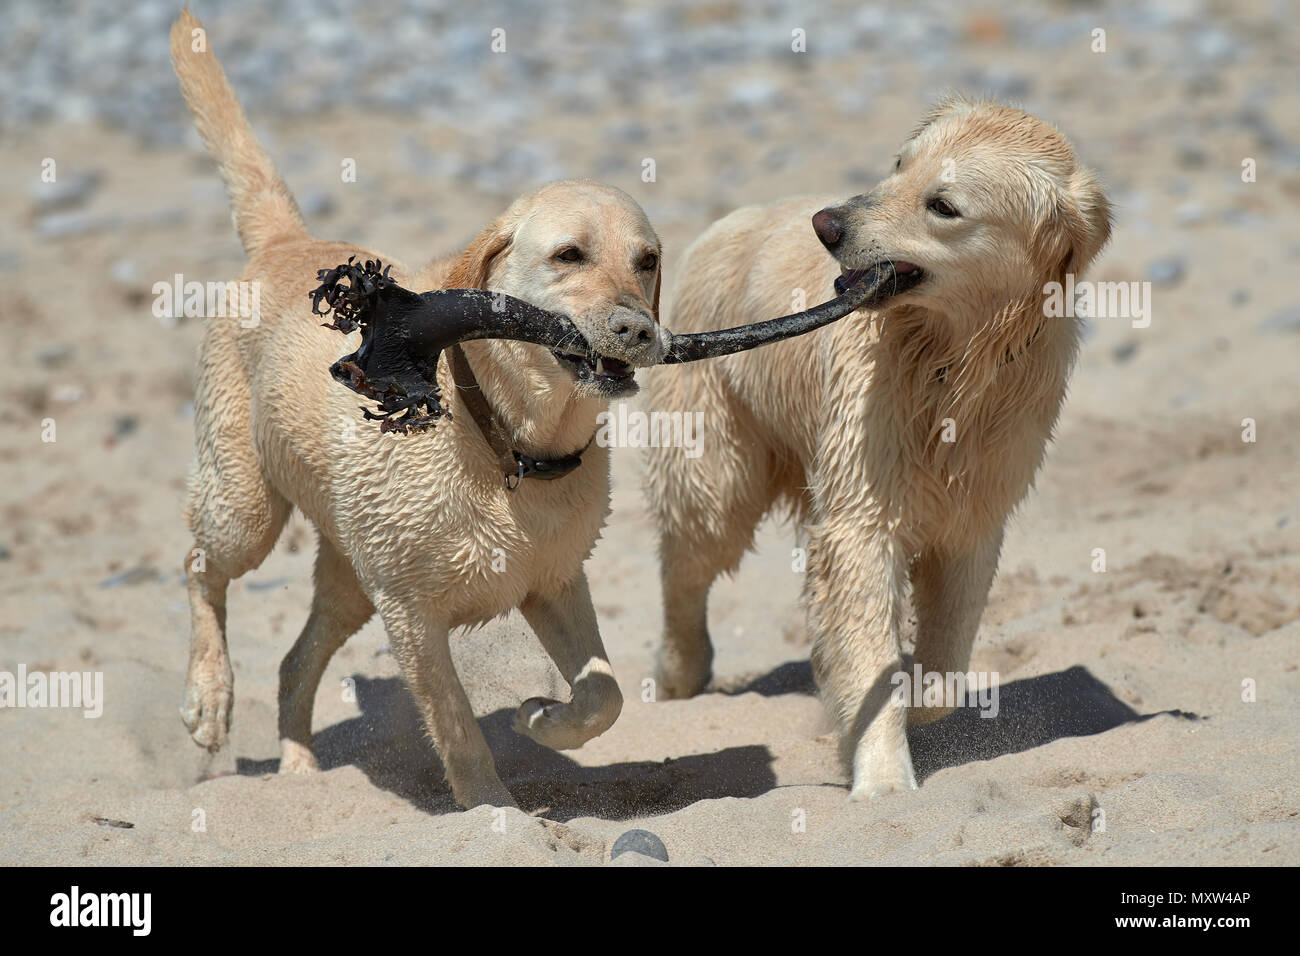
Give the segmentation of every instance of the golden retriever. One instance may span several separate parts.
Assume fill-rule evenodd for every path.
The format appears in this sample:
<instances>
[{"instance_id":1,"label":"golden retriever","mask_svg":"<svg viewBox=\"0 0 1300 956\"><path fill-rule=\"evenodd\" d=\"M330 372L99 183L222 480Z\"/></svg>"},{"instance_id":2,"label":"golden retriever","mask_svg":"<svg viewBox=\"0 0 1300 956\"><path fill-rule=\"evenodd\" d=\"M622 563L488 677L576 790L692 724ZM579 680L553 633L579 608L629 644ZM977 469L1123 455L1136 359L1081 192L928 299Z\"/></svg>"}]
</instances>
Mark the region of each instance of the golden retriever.
<instances>
[{"instance_id":1,"label":"golden retriever","mask_svg":"<svg viewBox=\"0 0 1300 956\"><path fill-rule=\"evenodd\" d=\"M433 430L398 438L359 418L357 397L331 380L328 367L360 339L323 328L308 299L318 271L374 252L310 237L290 193L258 143L196 19L185 11L171 30L172 61L201 136L221 167L248 262L241 281L259 284L260 316L252 329L230 320L209 320L203 334L196 397L196 461L190 478L187 517L196 544L186 561L192 617L191 653L182 716L196 743L215 751L228 738L234 683L225 638L227 585L265 559L295 505L319 530L314 597L308 622L280 666L281 772L312 772L311 717L316 689L331 655L378 610L407 684L442 759L455 799L462 805L513 805L449 658L448 633L519 608L573 691L570 702L531 698L517 710L515 729L550 748L576 748L613 725L623 703L600 638L583 568L609 510L608 450L592 443L598 412L636 388L630 366L658 362L665 341L657 322L660 243L638 203L617 189L586 181L554 183L518 200L461 252L414 273L394 262L393 277L416 289L447 287L495 289L572 318L598 355L561 356L540 346L504 341L474 341L463 346L483 392L518 453L552 459L586 448L580 468L555 481L524 481L508 492L498 460L460 400L444 358L437 376L455 414Z\"/></svg>"},{"instance_id":2,"label":"golden retriever","mask_svg":"<svg viewBox=\"0 0 1300 956\"><path fill-rule=\"evenodd\" d=\"M659 524L665 622L657 670L660 693L679 698L699 693L710 680L713 652L707 630L706 597L717 575L736 568L759 520L779 502L792 506L807 553L805 592L814 674L851 759L853 800L916 786L906 735L907 711L891 704L902 662L900 631L909 579L917 621L915 660L926 672L964 672L996 568L1007 518L1032 484L1060 409L1080 339L1080 320L1044 317L1045 284L1082 273L1110 236L1110 207L1097 181L1058 130L1017 108L953 99L934 109L902 146L894 170L870 192L829 207L827 197L795 198L738 210L713 225L686 250L674 283L672 326L681 331L709 330L777 310L803 295L818 300L879 263L893 263L895 292L872 313L860 312L810 336L712 362L650 373L647 403L656 411L705 411L704 455L689 460L679 448L656 449L649 460L648 495ZM912 721L931 720L953 709L949 700L911 712Z\"/></svg>"}]
</instances>

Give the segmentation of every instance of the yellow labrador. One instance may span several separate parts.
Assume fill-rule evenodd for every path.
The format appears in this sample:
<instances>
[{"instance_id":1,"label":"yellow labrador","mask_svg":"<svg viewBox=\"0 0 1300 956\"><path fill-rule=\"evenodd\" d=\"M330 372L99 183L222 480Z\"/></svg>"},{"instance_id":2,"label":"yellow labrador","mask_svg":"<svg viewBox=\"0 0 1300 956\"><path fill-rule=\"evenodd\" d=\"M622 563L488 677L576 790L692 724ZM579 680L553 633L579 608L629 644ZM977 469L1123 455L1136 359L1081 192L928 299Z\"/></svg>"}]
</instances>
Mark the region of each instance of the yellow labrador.
<instances>
[{"instance_id":1,"label":"yellow labrador","mask_svg":"<svg viewBox=\"0 0 1300 956\"><path fill-rule=\"evenodd\" d=\"M531 698L517 712L516 729L547 747L574 748L613 725L622 701L602 644L583 568L609 510L608 450L591 443L598 415L613 397L636 391L630 366L657 362L665 341L657 322L660 243L638 203L617 189L586 181L555 183L517 201L462 252L414 273L394 263L393 277L414 288L460 287L497 290L570 317L598 354L559 355L539 346L507 341L474 341L463 346L473 372L516 452L550 460L585 448L580 467L556 481L524 481L510 493L496 457L461 402L444 359L437 372L453 413L433 430L398 438L359 418L357 397L331 380L328 367L360 339L323 328L308 299L318 270L374 252L310 237L290 194L253 134L217 60L195 38L199 23L186 11L172 28L172 57L186 100L226 182L248 263L240 280L258 284L261 316L253 329L229 320L210 320L203 334L196 399L196 461L190 480L187 516L201 560L187 556L193 639L182 717L196 743L215 751L227 739L234 685L225 637L227 583L262 563L296 505L319 529L314 595L309 621L280 667L281 773L315 770L310 731L314 696L330 656L377 611L461 806L512 804L449 657L448 632L519 608L573 690L569 703Z\"/></svg>"},{"instance_id":2,"label":"yellow labrador","mask_svg":"<svg viewBox=\"0 0 1300 956\"><path fill-rule=\"evenodd\" d=\"M687 249L676 280L671 326L682 332L713 329L780 309L801 293L816 301L875 267L892 268L894 294L876 308L789 343L679 369L654 370L647 383L654 411L704 411L703 456L689 460L679 448L656 449L649 462L649 496L660 525L665 624L657 671L661 691L672 698L697 694L710 680L713 653L706 627L706 597L717 574L735 569L760 519L779 502L793 506L809 550L805 588L814 670L826 704L842 730L855 800L916 785L905 732L907 712L891 702L901 664L900 627L909 577L918 621L915 658L926 672L964 672L995 571L1007 518L1030 487L1057 418L1079 342L1079 320L1044 317L1044 284L1082 273L1109 237L1111 212L1100 186L1056 129L1021 110L954 99L936 108L902 146L893 172L870 192L829 207L828 197L796 198L739 210L714 224ZM938 718L956 702L912 711L913 721Z\"/></svg>"}]
</instances>

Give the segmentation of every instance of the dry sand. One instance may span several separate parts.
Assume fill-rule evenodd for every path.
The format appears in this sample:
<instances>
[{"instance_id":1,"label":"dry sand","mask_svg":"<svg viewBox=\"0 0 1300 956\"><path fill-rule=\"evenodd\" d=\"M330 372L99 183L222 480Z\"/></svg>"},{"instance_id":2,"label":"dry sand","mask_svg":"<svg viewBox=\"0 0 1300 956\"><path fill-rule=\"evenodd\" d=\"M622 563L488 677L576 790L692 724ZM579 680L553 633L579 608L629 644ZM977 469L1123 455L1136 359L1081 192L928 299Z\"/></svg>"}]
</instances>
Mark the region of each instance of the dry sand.
<instances>
[{"instance_id":1,"label":"dry sand","mask_svg":"<svg viewBox=\"0 0 1300 956\"><path fill-rule=\"evenodd\" d=\"M149 148L121 130L61 122L1 134L0 334L9 360L0 393L0 669L102 671L106 702L98 720L72 710L0 709L0 864L604 863L617 836L635 826L657 833L675 864L1300 864L1300 672L1300 517L1295 490L1300 473L1299 92L1294 84L1296 27L1269 25L1269 4L1245 4L1230 25L1253 42L1250 56L1205 67L1212 84L1130 52L1141 44L1116 31L1108 61L1078 47L1040 52L1009 37L997 15L956 23L953 42L963 58L1038 79L1025 104L1063 127L1110 186L1119 213L1114 239L1090 277L1155 280L1151 327L1099 319L1084 349L1048 463L1011 529L971 667L1001 675L1001 715L990 721L962 711L911 737L922 788L866 804L846 805L846 778L811 680L790 526L769 522L736 578L718 583L709 609L718 676L709 693L687 702L641 702L660 628L653 528L641 499L638 450L616 451L612 517L588 569L600 623L628 704L616 726L577 752L552 753L513 733L508 723L519 700L561 690L558 676L517 613L452 642L459 671L521 811L456 810L376 621L333 659L315 705L320 775L280 778L275 723L277 665L307 615L313 532L297 515L267 563L232 586L228 622L237 698L230 746L213 758L191 744L179 718L189 622L179 563L190 544L180 511L192 440L192 365L202 319L167 327L151 314L155 280L232 278L243 262L213 168L194 145ZM745 62L699 72L691 100L655 95L655 76L633 112L644 133L618 134L632 109L609 94L582 113L526 116L512 131L517 142L545 144L561 175L590 175L629 189L665 238L669 278L680 250L713 219L738 205L805 191L861 192L875 180L938 88L903 55L813 57L784 72ZM444 122L346 113L309 119L253 116L319 234L371 244L409 262L454 248L535 181L526 167L492 190L439 172L438 161L490 155L492 141ZM66 237L38 206L40 158L57 157L62 175L101 173ZM358 183L339 182L340 155L358 159ZM1240 161L1258 159L1258 182L1241 183ZM657 159L657 182L640 182L642 157ZM57 442L41 442L44 419L56 420ZM1093 572L1093 549L1105 548L1107 572ZM1242 442L1244 418L1256 421L1257 442Z\"/></svg>"}]
</instances>

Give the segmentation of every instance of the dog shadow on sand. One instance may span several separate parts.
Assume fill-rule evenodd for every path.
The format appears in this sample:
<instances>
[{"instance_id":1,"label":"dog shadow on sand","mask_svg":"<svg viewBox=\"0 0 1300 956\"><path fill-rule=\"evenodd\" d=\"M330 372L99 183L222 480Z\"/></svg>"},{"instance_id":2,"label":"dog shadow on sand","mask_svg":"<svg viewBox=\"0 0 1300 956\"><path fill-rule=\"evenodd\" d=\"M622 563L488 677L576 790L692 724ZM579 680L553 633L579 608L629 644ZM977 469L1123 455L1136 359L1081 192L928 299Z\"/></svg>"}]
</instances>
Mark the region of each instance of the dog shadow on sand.
<instances>
[{"instance_id":1,"label":"dog shadow on sand","mask_svg":"<svg viewBox=\"0 0 1300 956\"><path fill-rule=\"evenodd\" d=\"M513 708L498 710L478 720L496 760L497 769L521 808L561 822L585 815L619 819L673 812L697 801L731 796L753 797L776 787L771 754L764 746L740 746L662 761L620 762L598 767L584 767L563 754L537 744L512 730ZM459 810L444 779L444 769L424 730L411 695L398 678L371 679L357 674L354 679L361 715L322 729L314 735L314 750L323 771L349 764L361 769L375 786L395 794L431 815ZM255 760L240 757L237 761L238 774L259 775L278 771L279 759Z\"/></svg>"},{"instance_id":2,"label":"dog shadow on sand","mask_svg":"<svg viewBox=\"0 0 1300 956\"><path fill-rule=\"evenodd\" d=\"M631 761L589 768L512 731L513 709L501 709L479 720L496 760L498 770L522 809L562 822L586 815L619 820L670 813L700 800L758 796L777 787L770 750L760 745L739 746L661 761ZM983 717L975 707L962 708L931 724L909 728L908 734L918 781L944 768L1035 748L1064 737L1087 736L1164 714L1199 720L1196 715L1174 710L1139 715L1082 666L1008 683L1000 686L997 717ZM322 770L351 764L361 769L375 785L434 815L458 810L444 779L442 765L426 737L411 696L398 678L370 678L354 676L361 715L318 731L313 744ZM726 692L733 694L752 692L765 696L817 693L808 662L791 662ZM279 759L259 760L237 758L238 774L259 775L278 771Z\"/></svg>"},{"instance_id":3,"label":"dog shadow on sand","mask_svg":"<svg viewBox=\"0 0 1300 956\"><path fill-rule=\"evenodd\" d=\"M984 716L971 697L970 704L932 723L908 727L908 738L918 782L942 769L1038 748L1061 738L1097 735L1127 723L1142 722L1164 714L1193 721L1205 718L1180 710L1164 710L1142 715L1117 698L1105 684L1080 665L1066 670L999 684L996 716ZM790 662L730 692L754 692L767 696L794 693L817 694L810 662ZM887 697L891 687L882 681L867 697ZM904 669L910 672L913 663L908 656Z\"/></svg>"}]
</instances>

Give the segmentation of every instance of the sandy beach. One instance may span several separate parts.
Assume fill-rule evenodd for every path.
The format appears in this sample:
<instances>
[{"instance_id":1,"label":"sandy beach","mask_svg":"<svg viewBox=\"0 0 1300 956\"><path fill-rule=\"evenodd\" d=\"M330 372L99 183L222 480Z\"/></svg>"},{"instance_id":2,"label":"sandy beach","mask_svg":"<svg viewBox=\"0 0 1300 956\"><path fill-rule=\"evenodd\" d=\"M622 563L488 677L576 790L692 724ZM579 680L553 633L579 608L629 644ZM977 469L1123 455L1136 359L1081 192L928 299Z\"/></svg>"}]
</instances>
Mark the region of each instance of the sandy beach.
<instances>
[{"instance_id":1,"label":"sandy beach","mask_svg":"<svg viewBox=\"0 0 1300 956\"><path fill-rule=\"evenodd\" d=\"M310 606L314 529L296 513L271 558L230 587L229 632L236 698L230 745L214 756L193 745L179 717L190 627L181 560L191 542L181 514L193 445L193 364L203 319L157 317L155 283L233 279L244 262L218 177L191 128L166 57L172 6L149 4L117 20L75 3L58 35L38 40L40 3L17 2L0 49L7 103L0 117L0 331L9 359L0 398L0 671L102 674L101 715L70 707L0 707L0 864L662 865L643 853L611 854L621 833L649 830L678 865L1300 865L1300 280L1300 29L1275 2L1211 3L992 5L985 12L941 15L927 3L827 4L814 15L780 5L642 3L588 17L521 2L493 12L378 10L364 27L314 13L320 3L294 2L269 26L234 3L196 3L253 121L317 235L371 245L413 263L455 250L520 193L552 178L591 177L624 188L643 205L665 244L665 291L681 250L711 222L738 206L804 192L862 193L879 179L926 107L949 89L1010 100L1061 127L1106 184L1116 208L1115 233L1089 278L1151 283L1149 324L1093 319L1047 461L1011 526L970 667L999 675L998 716L964 710L910 733L920 790L846 804L848 777L812 679L791 524L769 519L737 575L715 586L708 614L717 652L710 691L689 701L642 701L662 626L658 567L638 448L614 450L613 513L586 572L625 706L615 727L577 751L550 752L510 729L520 700L566 692L557 672L517 612L451 641L457 668L519 810L457 809L377 619L333 657L315 704L318 775L277 776L276 671ZM498 25L513 51L496 57L487 48ZM807 30L807 54L790 52L791 30ZM1106 30L1106 52L1093 52L1093 29ZM344 160L355 160L356 182L340 180Z\"/></svg>"}]
</instances>

